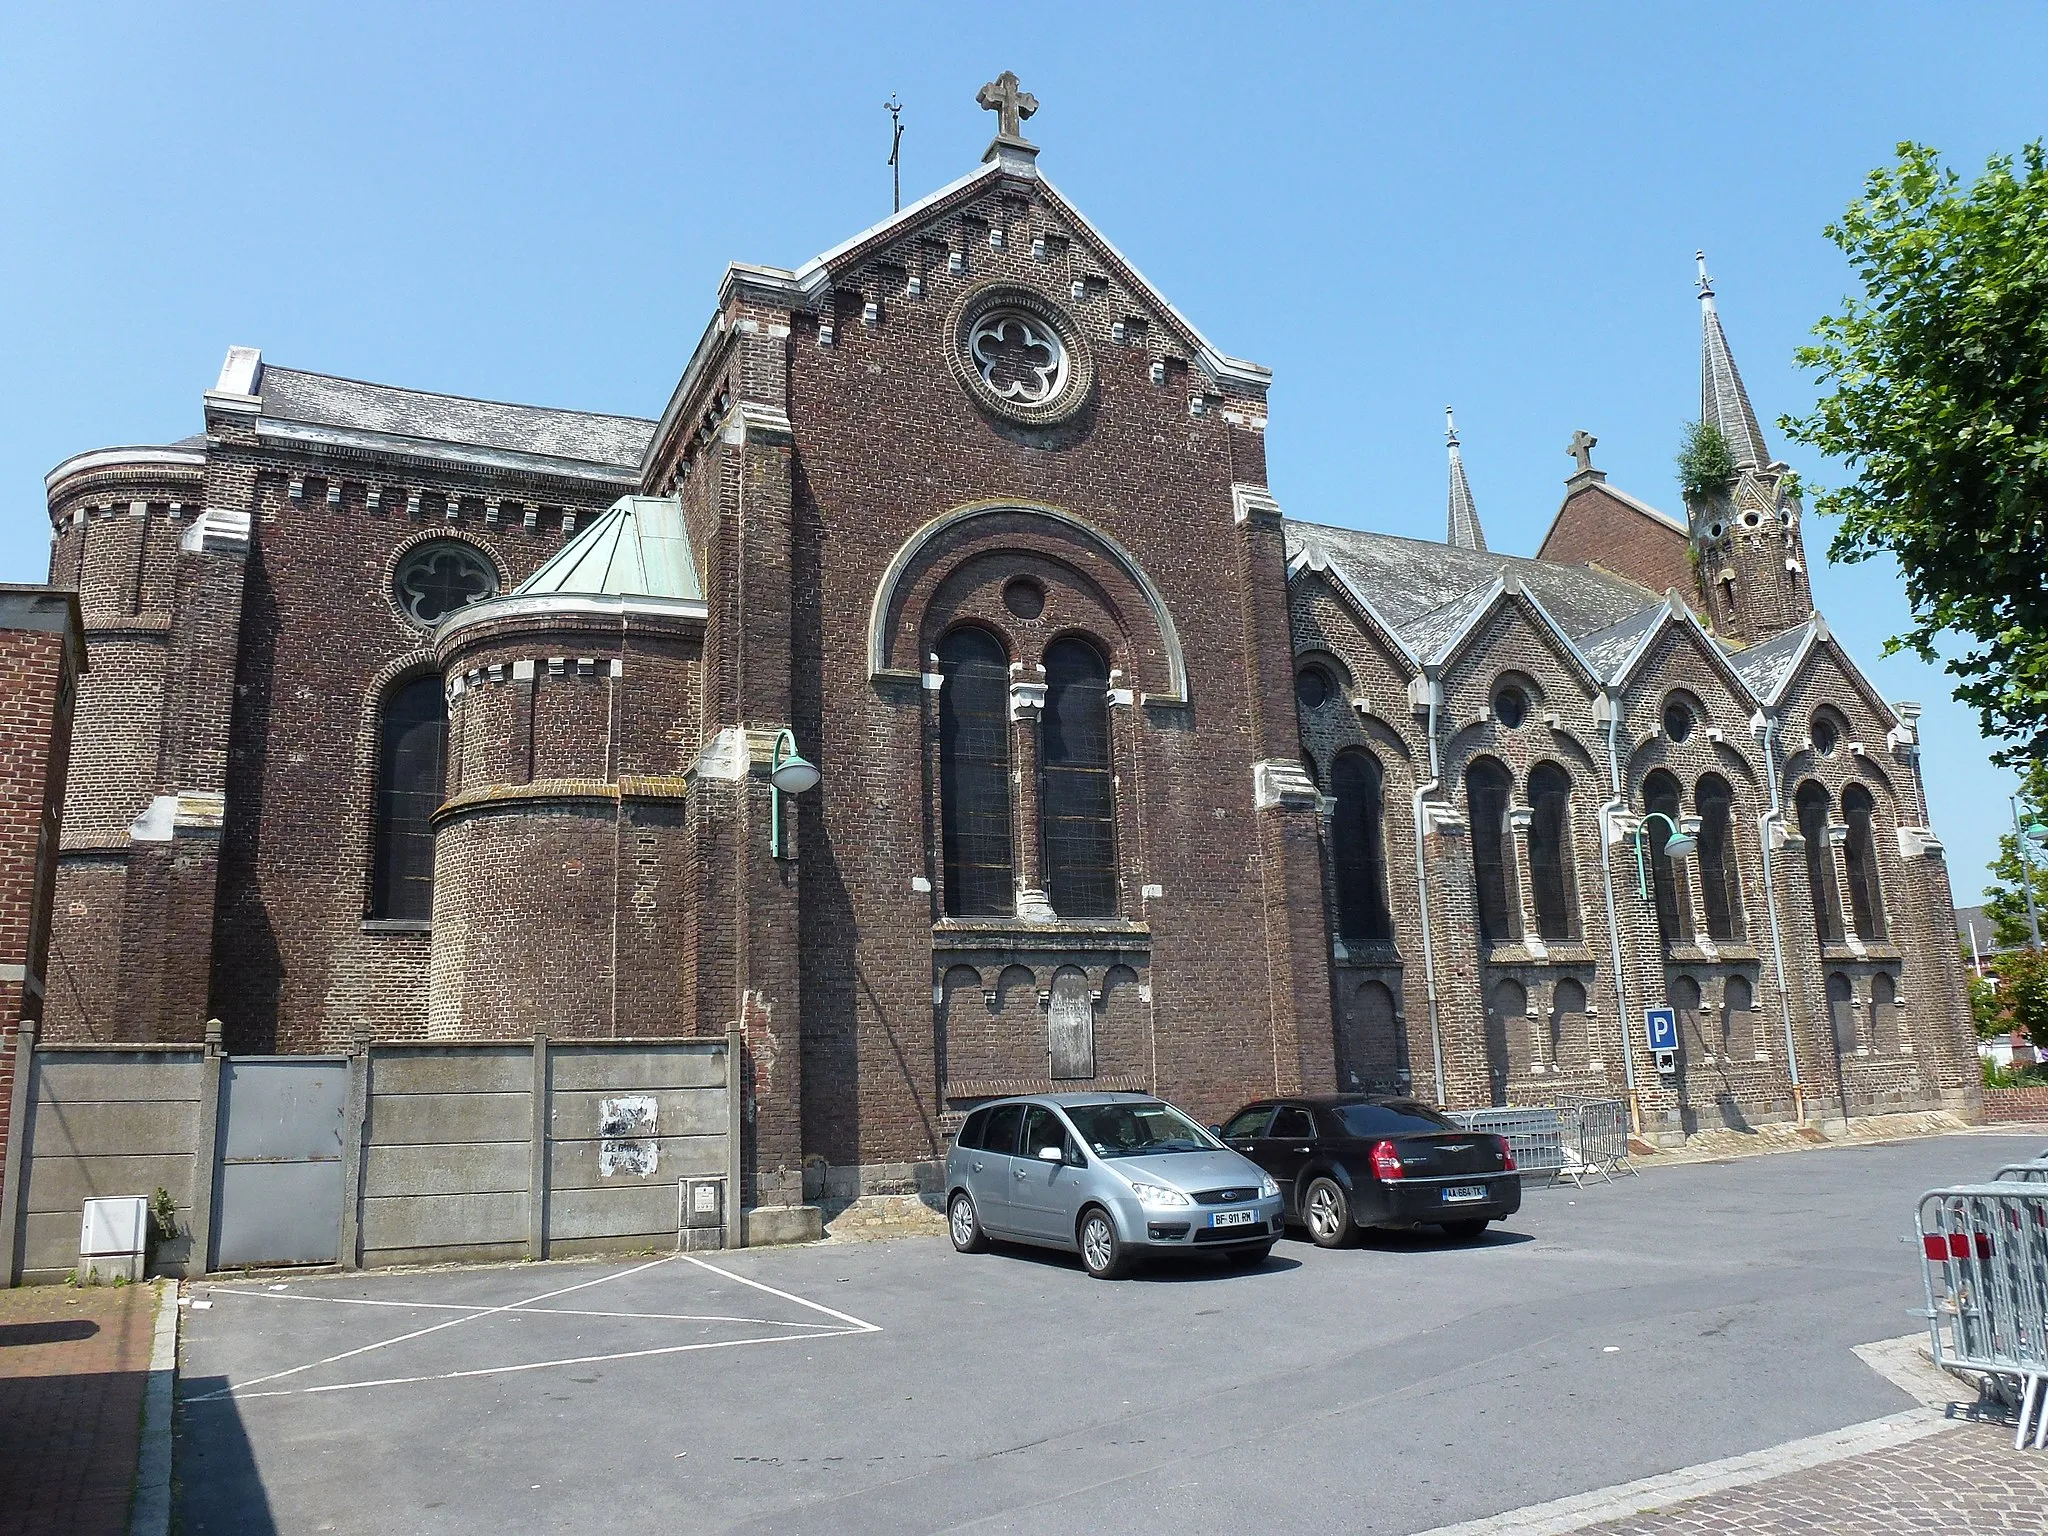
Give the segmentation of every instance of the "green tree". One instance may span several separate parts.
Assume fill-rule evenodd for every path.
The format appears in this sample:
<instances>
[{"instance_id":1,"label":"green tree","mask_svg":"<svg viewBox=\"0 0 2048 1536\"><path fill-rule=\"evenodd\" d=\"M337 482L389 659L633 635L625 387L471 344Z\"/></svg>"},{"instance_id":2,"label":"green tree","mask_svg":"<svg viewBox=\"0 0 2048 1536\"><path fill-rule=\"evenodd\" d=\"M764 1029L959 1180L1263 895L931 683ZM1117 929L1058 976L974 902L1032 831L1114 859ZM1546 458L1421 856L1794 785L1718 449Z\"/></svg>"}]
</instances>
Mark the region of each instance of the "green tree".
<instances>
[{"instance_id":1,"label":"green tree","mask_svg":"<svg viewBox=\"0 0 2048 1536\"><path fill-rule=\"evenodd\" d=\"M1999 956L1999 983L1993 996L1996 1001L1979 1004L1981 983L1971 983L1972 1010L1980 1036L1994 1035L2015 1028L2023 1030L2036 1046L2048 1050L2048 957L2024 949Z\"/></svg>"},{"instance_id":2,"label":"green tree","mask_svg":"<svg viewBox=\"0 0 2048 1536\"><path fill-rule=\"evenodd\" d=\"M2020 851L2014 833L2008 832L2001 837L1998 854L1988 867L1995 881L1986 888L1985 911L1994 924L1993 940L1998 949L2014 949L2031 943L2031 933L2022 880L2031 876L2036 907L2044 924L2048 924L2048 850L2035 850L2030 864ZM2037 761L2028 766L2019 797L2019 812L2022 826L2048 820L2048 762Z\"/></svg>"},{"instance_id":3,"label":"green tree","mask_svg":"<svg viewBox=\"0 0 2048 1536\"><path fill-rule=\"evenodd\" d=\"M2017 157L1993 158L1980 178L1967 185L1926 146L1902 142L1896 164L1872 172L1860 197L1825 232L1847 256L1864 292L1815 326L1816 344L1799 349L1797 359L1831 389L1809 414L1780 420L1788 435L1842 461L1856 478L1818 494L1814 509L1841 518L1830 557L1851 563L1889 552L1902 570L1914 622L1887 650L1910 649L1931 662L1944 634L1965 637L1970 648L1947 664L1960 700L1980 710L1985 735L2008 743L1999 758L2011 763L2048 756L2048 544L2042 520L2048 505L2048 166L2038 140Z\"/></svg>"}]
</instances>

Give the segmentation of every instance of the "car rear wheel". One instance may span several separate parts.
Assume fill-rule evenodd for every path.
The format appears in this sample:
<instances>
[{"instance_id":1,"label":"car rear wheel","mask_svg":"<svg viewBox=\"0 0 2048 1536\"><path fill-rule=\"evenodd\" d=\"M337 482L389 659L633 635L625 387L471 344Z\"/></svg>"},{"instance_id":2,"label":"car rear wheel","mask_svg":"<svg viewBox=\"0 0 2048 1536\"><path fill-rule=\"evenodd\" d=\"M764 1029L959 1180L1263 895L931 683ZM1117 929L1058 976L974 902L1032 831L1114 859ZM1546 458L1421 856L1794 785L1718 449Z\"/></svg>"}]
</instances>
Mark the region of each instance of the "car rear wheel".
<instances>
[{"instance_id":1,"label":"car rear wheel","mask_svg":"<svg viewBox=\"0 0 2048 1536\"><path fill-rule=\"evenodd\" d=\"M1470 1219L1443 1223L1443 1229L1453 1241L1466 1242L1476 1241L1483 1236L1489 1224L1487 1219Z\"/></svg>"},{"instance_id":2,"label":"car rear wheel","mask_svg":"<svg viewBox=\"0 0 2048 1536\"><path fill-rule=\"evenodd\" d=\"M1078 1234L1080 1251L1084 1266L1092 1277L1105 1280L1120 1279L1128 1270L1128 1257L1109 1216L1099 1208L1091 1208L1082 1218Z\"/></svg>"},{"instance_id":3,"label":"car rear wheel","mask_svg":"<svg viewBox=\"0 0 2048 1536\"><path fill-rule=\"evenodd\" d=\"M1303 1219L1311 1238L1317 1246L1327 1249L1343 1248L1353 1240L1355 1232L1345 1192L1333 1179L1319 1176L1310 1183L1302 1202Z\"/></svg>"},{"instance_id":4,"label":"car rear wheel","mask_svg":"<svg viewBox=\"0 0 2048 1536\"><path fill-rule=\"evenodd\" d=\"M971 1197L963 1191L955 1194L948 1207L948 1221L949 1235L957 1251L970 1254L987 1251L988 1239L979 1222L978 1215Z\"/></svg>"}]
</instances>

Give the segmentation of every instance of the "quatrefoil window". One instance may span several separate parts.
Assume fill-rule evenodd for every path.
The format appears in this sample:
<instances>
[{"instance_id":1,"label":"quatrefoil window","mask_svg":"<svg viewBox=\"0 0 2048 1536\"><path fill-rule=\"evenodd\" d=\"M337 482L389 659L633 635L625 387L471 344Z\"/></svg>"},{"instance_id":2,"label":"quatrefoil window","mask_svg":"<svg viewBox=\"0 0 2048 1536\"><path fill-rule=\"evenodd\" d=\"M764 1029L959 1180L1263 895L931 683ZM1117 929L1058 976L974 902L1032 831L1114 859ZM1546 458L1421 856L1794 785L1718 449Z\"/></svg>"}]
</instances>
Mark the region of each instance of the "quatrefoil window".
<instances>
[{"instance_id":1,"label":"quatrefoil window","mask_svg":"<svg viewBox=\"0 0 2048 1536\"><path fill-rule=\"evenodd\" d=\"M499 589L499 575L494 565L481 551L461 540L438 540L421 545L408 552L399 565L394 578L394 594L402 610L417 623L431 626L451 612L496 595Z\"/></svg>"},{"instance_id":2,"label":"quatrefoil window","mask_svg":"<svg viewBox=\"0 0 2048 1536\"><path fill-rule=\"evenodd\" d=\"M998 309L984 315L974 324L968 346L983 382L998 399L1029 405L1042 405L1057 398L1066 386L1069 365L1066 350L1057 334L1043 322L1014 310Z\"/></svg>"}]
</instances>

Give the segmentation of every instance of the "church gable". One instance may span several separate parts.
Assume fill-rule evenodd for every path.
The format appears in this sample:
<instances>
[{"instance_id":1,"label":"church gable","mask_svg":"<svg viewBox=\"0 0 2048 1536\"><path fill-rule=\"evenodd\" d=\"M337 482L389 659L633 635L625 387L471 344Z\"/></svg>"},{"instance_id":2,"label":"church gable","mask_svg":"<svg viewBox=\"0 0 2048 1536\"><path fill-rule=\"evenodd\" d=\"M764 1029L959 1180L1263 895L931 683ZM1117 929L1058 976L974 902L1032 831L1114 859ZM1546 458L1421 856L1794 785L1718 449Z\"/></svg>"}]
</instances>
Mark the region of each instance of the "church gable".
<instances>
[{"instance_id":1,"label":"church gable","mask_svg":"<svg viewBox=\"0 0 2048 1536\"><path fill-rule=\"evenodd\" d=\"M1594 470L1573 477L1564 500L1538 552L1538 560L1570 565L1591 565L1623 576L1657 592L1674 586L1689 593L1697 583L1691 563L1689 539L1684 529L1639 501L1606 485L1600 471Z\"/></svg>"}]
</instances>

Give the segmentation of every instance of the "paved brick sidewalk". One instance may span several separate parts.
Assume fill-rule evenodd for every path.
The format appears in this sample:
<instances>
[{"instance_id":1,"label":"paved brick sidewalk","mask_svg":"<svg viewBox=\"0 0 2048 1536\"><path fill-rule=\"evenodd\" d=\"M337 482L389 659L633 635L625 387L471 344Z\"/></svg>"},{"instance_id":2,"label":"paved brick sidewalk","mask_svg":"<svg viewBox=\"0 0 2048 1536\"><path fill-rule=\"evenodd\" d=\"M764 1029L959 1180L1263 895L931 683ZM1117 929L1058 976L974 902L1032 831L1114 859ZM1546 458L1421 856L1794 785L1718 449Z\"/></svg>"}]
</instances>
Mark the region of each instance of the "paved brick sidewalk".
<instances>
[{"instance_id":1,"label":"paved brick sidewalk","mask_svg":"<svg viewBox=\"0 0 2048 1536\"><path fill-rule=\"evenodd\" d=\"M1950 1536L2042 1536L2048 1529L2048 1452L2015 1452L2010 1426L1967 1424L1926 1438L1674 1505L1669 1509L1584 1528L1583 1536L1816 1536L1919 1536L1925 1532Z\"/></svg>"},{"instance_id":2,"label":"paved brick sidewalk","mask_svg":"<svg viewBox=\"0 0 2048 1536\"><path fill-rule=\"evenodd\" d=\"M126 1531L139 1451L142 1403L149 1370L157 1294L155 1286L83 1288L48 1286L0 1291L0 1536L118 1536Z\"/></svg>"}]
</instances>

